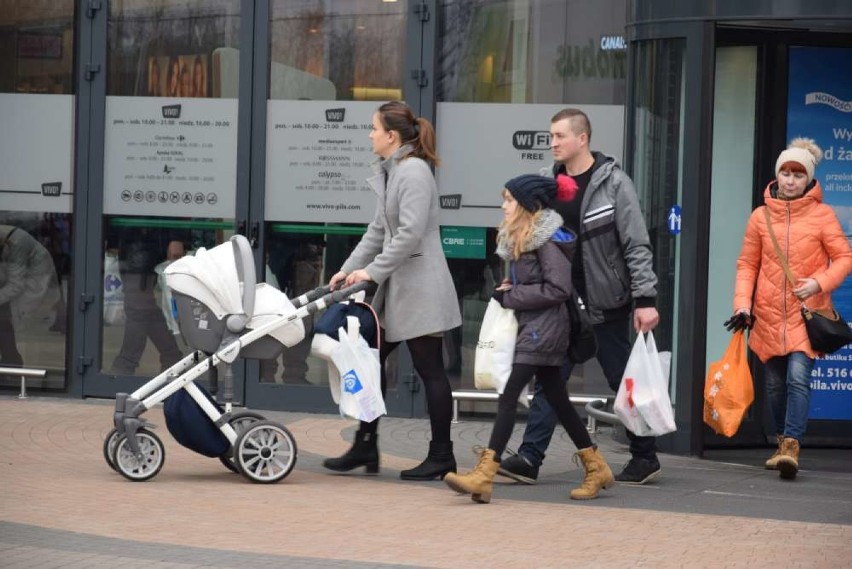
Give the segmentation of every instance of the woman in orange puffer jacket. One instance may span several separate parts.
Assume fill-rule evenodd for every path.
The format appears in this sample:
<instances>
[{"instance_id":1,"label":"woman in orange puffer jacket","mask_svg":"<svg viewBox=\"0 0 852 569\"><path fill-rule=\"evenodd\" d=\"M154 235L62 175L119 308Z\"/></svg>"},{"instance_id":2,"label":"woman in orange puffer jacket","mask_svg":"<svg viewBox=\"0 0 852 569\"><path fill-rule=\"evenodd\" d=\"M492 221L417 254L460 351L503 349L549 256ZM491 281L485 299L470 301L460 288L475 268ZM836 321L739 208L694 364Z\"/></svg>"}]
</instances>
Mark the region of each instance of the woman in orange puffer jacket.
<instances>
[{"instance_id":1,"label":"woman in orange puffer jacket","mask_svg":"<svg viewBox=\"0 0 852 569\"><path fill-rule=\"evenodd\" d=\"M811 347L800 310L803 302L811 310L829 310L832 306L830 292L839 287L852 269L852 251L847 238L832 208L824 203L821 187L813 177L816 165L823 153L812 140L797 138L780 155L776 163L776 178L764 191L765 205L756 209L749 219L737 268L734 302L735 321L754 323L748 344L764 364L768 400L775 426L779 447L766 464L766 468L779 470L782 478L794 478L798 470L799 445L804 435L809 411L811 373L818 353ZM794 286L789 282L772 242L764 209L770 212L771 228L797 282Z\"/></svg>"}]
</instances>

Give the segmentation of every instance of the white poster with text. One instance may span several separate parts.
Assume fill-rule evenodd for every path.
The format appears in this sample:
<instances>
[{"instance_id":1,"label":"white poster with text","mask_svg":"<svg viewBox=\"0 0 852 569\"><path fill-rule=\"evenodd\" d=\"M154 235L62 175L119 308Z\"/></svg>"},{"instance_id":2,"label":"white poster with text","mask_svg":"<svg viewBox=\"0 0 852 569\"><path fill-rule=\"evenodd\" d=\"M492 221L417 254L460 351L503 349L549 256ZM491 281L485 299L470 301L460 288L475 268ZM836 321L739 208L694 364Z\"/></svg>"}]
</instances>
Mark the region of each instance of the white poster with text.
<instances>
[{"instance_id":1,"label":"white poster with text","mask_svg":"<svg viewBox=\"0 0 852 569\"><path fill-rule=\"evenodd\" d=\"M365 180L374 174L370 165L377 157L373 154L369 136L373 114L381 103L377 102L268 100L266 183L265 199L267 220L365 224L372 220L376 206L376 196Z\"/></svg>"},{"instance_id":2,"label":"white poster with text","mask_svg":"<svg viewBox=\"0 0 852 569\"><path fill-rule=\"evenodd\" d=\"M593 132L591 148L613 156L622 163L624 108L619 105L563 105L472 103L438 103L436 123L438 154L443 164L436 171L441 204L441 225L495 227L501 220L501 191L506 181L521 174L536 173L552 165L549 130L551 117L561 109L571 106L578 108L589 116Z\"/></svg>"},{"instance_id":3,"label":"white poster with text","mask_svg":"<svg viewBox=\"0 0 852 569\"><path fill-rule=\"evenodd\" d=\"M154 97L106 97L104 213L115 215L232 218L235 212L238 103L236 99L165 98Z\"/></svg>"},{"instance_id":4,"label":"white poster with text","mask_svg":"<svg viewBox=\"0 0 852 569\"><path fill-rule=\"evenodd\" d=\"M0 210L7 211L67 213L72 212L74 136L74 95L52 95L5 93L0 95L0 204Z\"/></svg>"}]
</instances>

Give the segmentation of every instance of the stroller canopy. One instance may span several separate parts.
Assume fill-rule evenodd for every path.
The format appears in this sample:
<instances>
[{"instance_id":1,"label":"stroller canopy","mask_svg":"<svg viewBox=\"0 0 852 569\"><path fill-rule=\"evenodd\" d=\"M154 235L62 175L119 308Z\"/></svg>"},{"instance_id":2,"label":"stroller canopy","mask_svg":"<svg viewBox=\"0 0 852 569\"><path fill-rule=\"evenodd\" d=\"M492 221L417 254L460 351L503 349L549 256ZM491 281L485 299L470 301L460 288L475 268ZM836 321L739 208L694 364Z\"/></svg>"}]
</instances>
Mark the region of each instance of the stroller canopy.
<instances>
[{"instance_id":1,"label":"stroller canopy","mask_svg":"<svg viewBox=\"0 0 852 569\"><path fill-rule=\"evenodd\" d=\"M200 248L194 255L187 255L168 266L164 272L167 284L173 291L187 295L201 302L220 320L231 314L244 314L243 297L243 284L240 280L237 268L237 261L248 270L254 271L253 261L235 258L235 249L231 242L226 242L211 249ZM266 283L259 283L254 290L254 311L247 325L251 330L278 318L282 319L282 325L269 333L288 348L304 339L304 324L300 318L287 323L283 318L294 314L296 309L284 293Z\"/></svg>"}]
</instances>

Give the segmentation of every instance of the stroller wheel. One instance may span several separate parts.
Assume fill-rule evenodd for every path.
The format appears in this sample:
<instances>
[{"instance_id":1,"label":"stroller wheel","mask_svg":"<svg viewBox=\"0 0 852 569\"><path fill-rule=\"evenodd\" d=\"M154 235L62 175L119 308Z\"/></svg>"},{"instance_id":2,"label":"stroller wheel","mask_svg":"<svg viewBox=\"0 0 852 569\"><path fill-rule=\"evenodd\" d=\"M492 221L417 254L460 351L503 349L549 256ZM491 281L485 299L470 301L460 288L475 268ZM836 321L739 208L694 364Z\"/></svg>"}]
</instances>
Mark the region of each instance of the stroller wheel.
<instances>
[{"instance_id":1,"label":"stroller wheel","mask_svg":"<svg viewBox=\"0 0 852 569\"><path fill-rule=\"evenodd\" d=\"M134 481L145 481L155 476L160 470L164 464L165 450L162 442L157 435L145 428L137 430L136 439L140 449L140 456L134 455L126 435L121 435L118 440L112 453L112 458L118 472L128 479Z\"/></svg>"},{"instance_id":2,"label":"stroller wheel","mask_svg":"<svg viewBox=\"0 0 852 569\"><path fill-rule=\"evenodd\" d=\"M118 470L113 459L113 453L119 438L119 435L117 429L113 428L105 438L103 446L103 456L107 463L113 470L118 471Z\"/></svg>"},{"instance_id":3,"label":"stroller wheel","mask_svg":"<svg viewBox=\"0 0 852 569\"><path fill-rule=\"evenodd\" d=\"M244 431L246 427L258 421L265 420L264 416L258 413L250 411L242 411L233 413L228 423L237 433L238 437ZM240 473L239 467L235 464L233 456L233 447L224 455L219 457L220 462L228 469L235 473Z\"/></svg>"},{"instance_id":4,"label":"stroller wheel","mask_svg":"<svg viewBox=\"0 0 852 569\"><path fill-rule=\"evenodd\" d=\"M291 433L282 425L273 421L264 420L256 422L248 426L238 438L234 448L234 461L244 476L257 483L276 483L288 475L294 467L296 461L297 449L295 440Z\"/></svg>"}]
</instances>

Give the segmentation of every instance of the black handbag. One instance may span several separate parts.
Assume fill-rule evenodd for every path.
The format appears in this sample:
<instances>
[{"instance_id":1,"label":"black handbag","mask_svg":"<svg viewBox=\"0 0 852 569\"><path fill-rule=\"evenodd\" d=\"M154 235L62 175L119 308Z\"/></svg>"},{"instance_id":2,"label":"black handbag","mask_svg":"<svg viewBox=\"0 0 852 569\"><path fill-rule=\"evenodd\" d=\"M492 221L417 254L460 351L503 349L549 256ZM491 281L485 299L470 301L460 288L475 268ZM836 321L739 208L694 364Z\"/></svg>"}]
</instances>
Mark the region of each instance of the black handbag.
<instances>
[{"instance_id":1,"label":"black handbag","mask_svg":"<svg viewBox=\"0 0 852 569\"><path fill-rule=\"evenodd\" d=\"M808 309L802 302L801 311L809 341L813 350L817 352L828 354L832 353L852 342L852 333L845 319L832 307L830 314ZM782 252L772 229L768 209L764 209L768 231L777 255L788 280L795 288L795 280L791 272L785 256Z\"/></svg>"},{"instance_id":2,"label":"black handbag","mask_svg":"<svg viewBox=\"0 0 852 569\"><path fill-rule=\"evenodd\" d=\"M810 343L815 352L832 353L852 342L852 332L847 323L836 310L832 309L830 315L826 315L821 312L811 310L803 305L801 310Z\"/></svg>"},{"instance_id":3,"label":"black handbag","mask_svg":"<svg viewBox=\"0 0 852 569\"><path fill-rule=\"evenodd\" d=\"M570 336L567 354L569 361L575 364L580 364L596 356L597 350L597 343L592 322L584 305L575 289L566 303L569 312L570 326Z\"/></svg>"}]
</instances>

